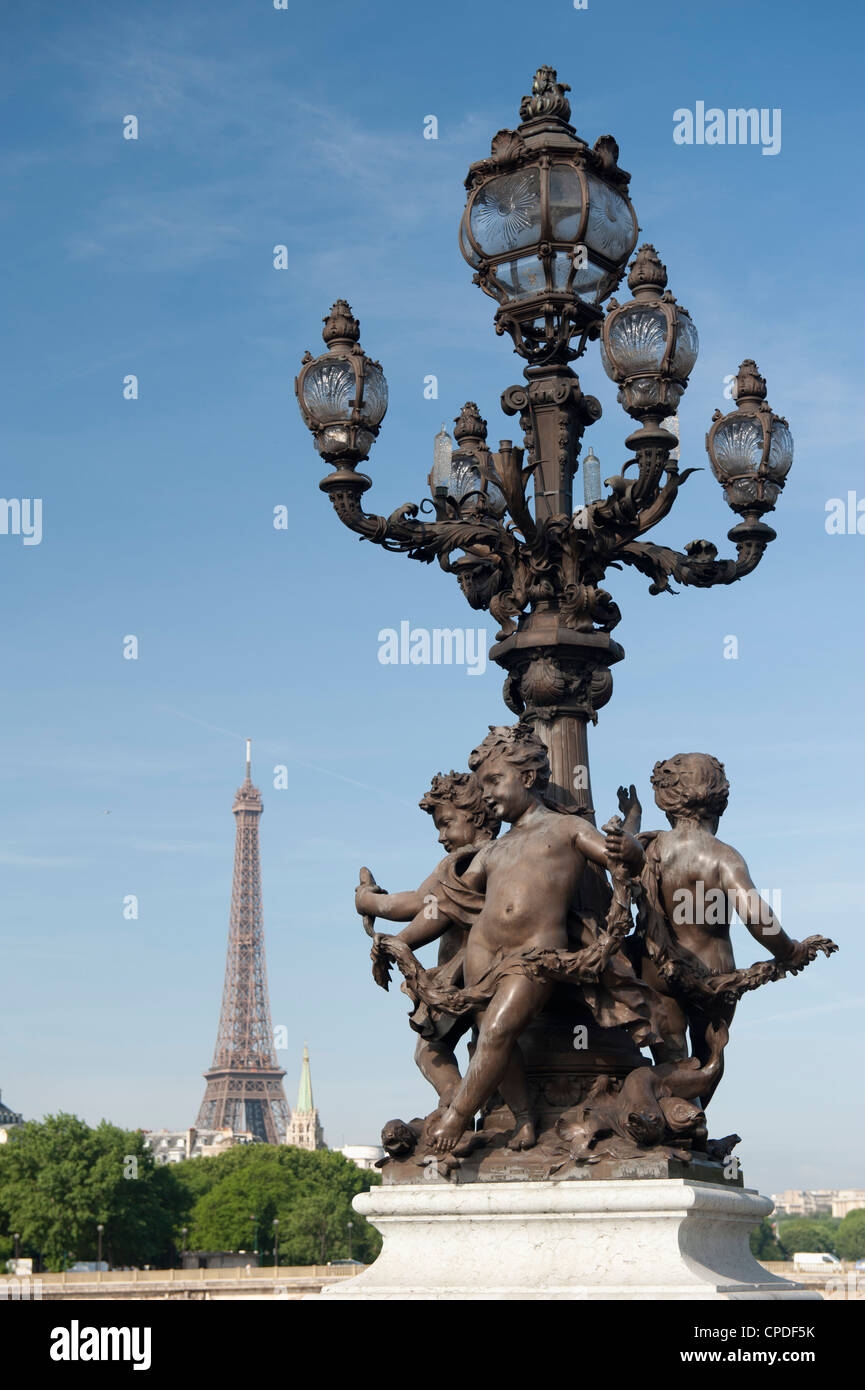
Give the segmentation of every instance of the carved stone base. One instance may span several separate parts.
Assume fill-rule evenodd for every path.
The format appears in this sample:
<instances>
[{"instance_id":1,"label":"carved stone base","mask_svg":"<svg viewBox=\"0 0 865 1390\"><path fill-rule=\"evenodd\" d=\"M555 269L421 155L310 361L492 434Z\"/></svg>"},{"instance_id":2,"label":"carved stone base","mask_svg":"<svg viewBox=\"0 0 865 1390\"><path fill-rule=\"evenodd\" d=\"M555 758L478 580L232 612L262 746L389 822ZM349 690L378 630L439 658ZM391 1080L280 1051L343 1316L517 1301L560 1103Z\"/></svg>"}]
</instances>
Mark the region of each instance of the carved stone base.
<instances>
[{"instance_id":1,"label":"carved stone base","mask_svg":"<svg viewBox=\"0 0 865 1390\"><path fill-rule=\"evenodd\" d=\"M687 1179L651 1179L453 1184L435 1181L377 1188L354 1197L354 1208L380 1230L385 1240L382 1252L373 1265L359 1276L324 1289L321 1296L328 1299L429 1300L819 1300L819 1294L765 1272L749 1252L748 1231L773 1210L771 1201L755 1192Z\"/></svg>"}]
</instances>

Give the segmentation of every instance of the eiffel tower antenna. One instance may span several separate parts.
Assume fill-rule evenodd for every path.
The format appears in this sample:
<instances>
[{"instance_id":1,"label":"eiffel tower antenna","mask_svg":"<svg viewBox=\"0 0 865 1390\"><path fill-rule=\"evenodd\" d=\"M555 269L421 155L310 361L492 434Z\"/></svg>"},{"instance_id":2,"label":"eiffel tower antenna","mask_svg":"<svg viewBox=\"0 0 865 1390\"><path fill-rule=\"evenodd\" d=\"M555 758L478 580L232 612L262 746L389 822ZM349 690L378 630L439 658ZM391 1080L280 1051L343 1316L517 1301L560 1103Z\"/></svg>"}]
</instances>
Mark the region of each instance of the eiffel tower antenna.
<instances>
[{"instance_id":1,"label":"eiffel tower antenna","mask_svg":"<svg viewBox=\"0 0 865 1390\"><path fill-rule=\"evenodd\" d=\"M261 794L251 781L251 740L246 740L246 779L236 794L232 810L236 820L236 842L225 980L217 1040L211 1067L205 1074L207 1086L195 1125L198 1130L213 1130L228 1127L236 1133L250 1132L256 1140L273 1144L283 1142L290 1116L282 1081L285 1071L278 1066L274 1045L267 984L262 909L259 840L259 819L262 813Z\"/></svg>"}]
</instances>

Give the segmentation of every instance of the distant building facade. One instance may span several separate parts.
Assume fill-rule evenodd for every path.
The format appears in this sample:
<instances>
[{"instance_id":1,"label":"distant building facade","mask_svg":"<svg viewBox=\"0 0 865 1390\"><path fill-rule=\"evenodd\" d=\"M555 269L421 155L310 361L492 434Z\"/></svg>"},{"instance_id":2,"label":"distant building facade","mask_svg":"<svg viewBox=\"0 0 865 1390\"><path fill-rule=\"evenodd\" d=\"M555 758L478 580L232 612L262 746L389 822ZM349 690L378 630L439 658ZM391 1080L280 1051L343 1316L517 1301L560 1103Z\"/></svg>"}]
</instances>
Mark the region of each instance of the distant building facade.
<instances>
[{"instance_id":1,"label":"distant building facade","mask_svg":"<svg viewBox=\"0 0 865 1390\"><path fill-rule=\"evenodd\" d=\"M291 1112L285 1138L286 1144L309 1150L322 1150L326 1148L323 1131L313 1097L308 1047L305 1043L303 1053L302 1068L296 1108Z\"/></svg>"},{"instance_id":2,"label":"distant building facade","mask_svg":"<svg viewBox=\"0 0 865 1390\"><path fill-rule=\"evenodd\" d=\"M845 1189L834 1192L831 1216L843 1218L851 1211L865 1209L865 1189Z\"/></svg>"},{"instance_id":3,"label":"distant building facade","mask_svg":"<svg viewBox=\"0 0 865 1390\"><path fill-rule=\"evenodd\" d=\"M842 1219L851 1211L865 1208L865 1189L831 1189L809 1190L789 1189L781 1193L772 1195L772 1199L775 1204L775 1217L810 1217L829 1216Z\"/></svg>"},{"instance_id":4,"label":"distant building facade","mask_svg":"<svg viewBox=\"0 0 865 1390\"><path fill-rule=\"evenodd\" d=\"M157 1164L176 1163L192 1158L217 1156L235 1145L255 1142L250 1132L238 1134L227 1128L213 1131L199 1130L193 1127L182 1131L143 1131L145 1145L152 1153Z\"/></svg>"},{"instance_id":5,"label":"distant building facade","mask_svg":"<svg viewBox=\"0 0 865 1390\"><path fill-rule=\"evenodd\" d=\"M11 1110L7 1105L2 1102L2 1093L0 1093L0 1143L7 1143L11 1133L24 1124L22 1115Z\"/></svg>"}]
</instances>

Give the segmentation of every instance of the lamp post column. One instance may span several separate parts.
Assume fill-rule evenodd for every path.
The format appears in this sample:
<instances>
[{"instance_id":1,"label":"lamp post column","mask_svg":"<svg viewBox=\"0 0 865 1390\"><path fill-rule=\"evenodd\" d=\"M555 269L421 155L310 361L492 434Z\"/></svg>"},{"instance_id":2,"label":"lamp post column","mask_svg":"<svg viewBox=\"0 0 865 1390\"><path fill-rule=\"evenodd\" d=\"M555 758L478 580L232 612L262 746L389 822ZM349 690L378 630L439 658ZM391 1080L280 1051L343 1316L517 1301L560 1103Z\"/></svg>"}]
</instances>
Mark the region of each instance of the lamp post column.
<instances>
[{"instance_id":1,"label":"lamp post column","mask_svg":"<svg viewBox=\"0 0 865 1390\"><path fill-rule=\"evenodd\" d=\"M624 656L623 649L604 632L597 631L589 593L574 574L564 594L554 592L542 574L535 588L530 612L519 618L517 631L492 648L490 654L508 673L504 691L505 704L532 725L547 748L551 767L550 796L561 805L594 819L589 769L587 727L613 693L609 666ZM511 386L502 394L502 408L507 415L519 413L527 454L534 465L535 522L543 523L560 516L570 524L573 511L573 485L583 432L602 415L598 399L583 395L577 375L565 364L526 368L526 385ZM582 612L570 612L567 627L560 618L563 599Z\"/></svg>"}]
</instances>

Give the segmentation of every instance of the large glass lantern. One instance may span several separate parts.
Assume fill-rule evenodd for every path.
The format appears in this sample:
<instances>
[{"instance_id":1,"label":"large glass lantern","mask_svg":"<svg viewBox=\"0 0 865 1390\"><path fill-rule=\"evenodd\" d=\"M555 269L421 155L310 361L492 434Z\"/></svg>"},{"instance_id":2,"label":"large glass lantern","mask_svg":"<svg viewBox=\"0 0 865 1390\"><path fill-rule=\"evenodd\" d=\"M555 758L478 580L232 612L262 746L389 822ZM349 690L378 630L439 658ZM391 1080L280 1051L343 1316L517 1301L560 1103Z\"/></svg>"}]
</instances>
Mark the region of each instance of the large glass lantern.
<instances>
[{"instance_id":1,"label":"large glass lantern","mask_svg":"<svg viewBox=\"0 0 865 1390\"><path fill-rule=\"evenodd\" d=\"M744 515L759 515L773 509L784 485L793 460L793 440L787 421L773 412L766 399L766 383L753 360L749 359L741 364L733 385L736 410L724 415L717 409L713 416L713 423L706 437L706 446L713 472L723 487L731 509Z\"/></svg>"},{"instance_id":2,"label":"large glass lantern","mask_svg":"<svg viewBox=\"0 0 865 1390\"><path fill-rule=\"evenodd\" d=\"M624 305L611 301L602 331L600 348L603 367L609 377L619 385L618 400L632 417L660 419L675 412L697 358L699 344L697 330L687 312L666 289L667 273L653 246L646 244L639 249L627 278L635 299Z\"/></svg>"},{"instance_id":3,"label":"large glass lantern","mask_svg":"<svg viewBox=\"0 0 865 1390\"><path fill-rule=\"evenodd\" d=\"M522 121L516 131L502 130L493 138L491 156L472 165L465 183L469 193L460 228L460 247L464 258L476 269L475 282L501 304L496 316L496 331L511 333L518 353L532 361L569 359L579 354L569 348L570 338L581 333L584 339L602 318L601 304L618 285L639 231L627 191L630 175L617 167L618 147L611 136L601 136L592 150L569 123L568 85L557 83L555 70L542 66L534 77L532 95L524 98L520 110Z\"/></svg>"},{"instance_id":4,"label":"large glass lantern","mask_svg":"<svg viewBox=\"0 0 865 1390\"><path fill-rule=\"evenodd\" d=\"M452 450L449 437L443 426L434 444L434 461L428 480L439 517L483 513L501 519L507 509L504 495L496 483L491 454L486 442L488 424L480 416L477 405L468 401L455 421L454 435L458 447Z\"/></svg>"},{"instance_id":5,"label":"large glass lantern","mask_svg":"<svg viewBox=\"0 0 865 1390\"><path fill-rule=\"evenodd\" d=\"M338 468L353 468L355 464L367 458L387 408L387 384L380 365L367 357L359 343L359 324L346 300L337 300L324 320L322 337L329 350L315 359L308 351L304 356L302 368L294 384L302 417L315 437L315 448L326 461L336 463Z\"/></svg>"}]
</instances>

